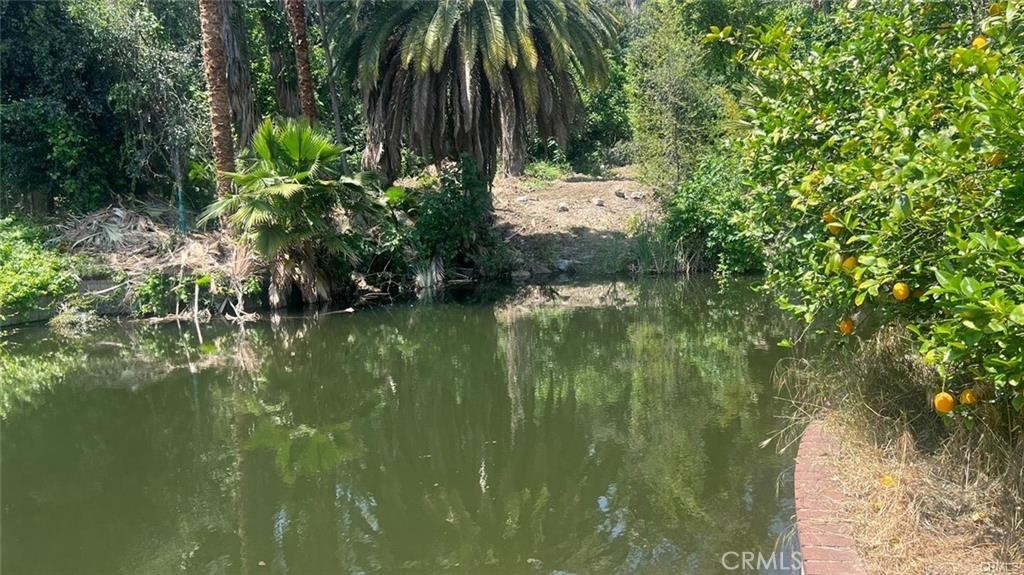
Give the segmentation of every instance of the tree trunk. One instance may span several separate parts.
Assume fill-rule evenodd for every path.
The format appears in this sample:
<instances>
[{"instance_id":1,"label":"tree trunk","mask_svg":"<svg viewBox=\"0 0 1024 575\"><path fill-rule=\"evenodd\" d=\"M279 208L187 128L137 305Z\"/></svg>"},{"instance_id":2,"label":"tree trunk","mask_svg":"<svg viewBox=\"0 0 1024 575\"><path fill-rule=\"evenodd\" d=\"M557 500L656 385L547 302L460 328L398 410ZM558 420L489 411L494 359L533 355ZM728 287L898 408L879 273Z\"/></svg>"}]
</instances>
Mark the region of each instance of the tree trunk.
<instances>
[{"instance_id":1,"label":"tree trunk","mask_svg":"<svg viewBox=\"0 0 1024 575\"><path fill-rule=\"evenodd\" d=\"M256 105L250 70L246 31L244 18L237 0L227 0L223 3L224 9L223 30L230 101L238 145L241 149L249 146L258 121L259 113Z\"/></svg>"},{"instance_id":2,"label":"tree trunk","mask_svg":"<svg viewBox=\"0 0 1024 575\"><path fill-rule=\"evenodd\" d=\"M211 125L214 158L217 169L217 194L222 197L228 195L231 190L231 183L226 173L235 171L230 108L226 72L226 67L222 32L223 28L221 8L218 0L199 0L199 7L202 38L202 49L206 80L210 99Z\"/></svg>"},{"instance_id":3,"label":"tree trunk","mask_svg":"<svg viewBox=\"0 0 1024 575\"><path fill-rule=\"evenodd\" d=\"M309 61L309 48L305 14L305 0L285 0L292 38L296 61L300 100L303 115L309 120L310 124L316 125L318 119L314 90Z\"/></svg>"},{"instance_id":4,"label":"tree trunk","mask_svg":"<svg viewBox=\"0 0 1024 575\"><path fill-rule=\"evenodd\" d=\"M275 99L280 113L288 117L297 117L300 113L300 106L294 78L294 59L287 54L289 47L289 42L280 25L279 16L272 8L258 4L255 5L267 45L270 73L274 81L275 93ZM284 6L278 1L277 6Z\"/></svg>"},{"instance_id":5,"label":"tree trunk","mask_svg":"<svg viewBox=\"0 0 1024 575\"><path fill-rule=\"evenodd\" d=\"M317 0L318 20L321 36L322 47L324 51L328 88L330 95L336 144L341 145L343 141L343 135L341 121L341 106L336 83L333 61L332 49L326 25L326 18L323 0ZM341 164L343 173L348 174L349 170L346 156L342 155Z\"/></svg>"}]
</instances>

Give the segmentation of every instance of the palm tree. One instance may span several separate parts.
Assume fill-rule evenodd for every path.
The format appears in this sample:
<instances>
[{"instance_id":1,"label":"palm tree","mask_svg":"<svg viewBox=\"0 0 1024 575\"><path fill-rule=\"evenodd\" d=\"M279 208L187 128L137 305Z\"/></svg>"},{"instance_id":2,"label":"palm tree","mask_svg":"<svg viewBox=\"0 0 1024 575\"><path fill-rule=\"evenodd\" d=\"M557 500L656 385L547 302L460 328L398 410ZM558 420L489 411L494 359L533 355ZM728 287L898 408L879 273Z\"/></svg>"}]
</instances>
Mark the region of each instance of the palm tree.
<instances>
[{"instance_id":1,"label":"palm tree","mask_svg":"<svg viewBox=\"0 0 1024 575\"><path fill-rule=\"evenodd\" d=\"M311 124L317 124L317 110L315 100L315 92L311 74L309 59L309 47L305 16L305 0L286 0L286 5L296 60L300 100L303 116L307 118Z\"/></svg>"},{"instance_id":2,"label":"palm tree","mask_svg":"<svg viewBox=\"0 0 1024 575\"><path fill-rule=\"evenodd\" d=\"M222 219L239 231L241 239L250 244L271 263L271 282L269 297L272 307L284 307L293 285L299 288L305 303L331 300L331 282L325 271L335 255L354 264L360 233L354 229L373 219L381 206L365 191L373 184L367 173L354 178L339 176L334 168L345 151L333 143L328 135L310 127L303 121L286 120L276 125L266 118L255 132L251 149L242 157L249 158L241 172L228 174L237 186L237 192L220 198L211 204L200 219L200 224L216 219Z\"/></svg>"},{"instance_id":3,"label":"palm tree","mask_svg":"<svg viewBox=\"0 0 1024 575\"><path fill-rule=\"evenodd\" d=\"M579 107L578 81L601 87L607 81L608 65L604 51L616 42L615 17L603 4L589 0L439 0L435 3L418 0L366 0L341 4L339 39L348 43L342 62L361 87L368 130L368 143L363 158L364 168L380 170L388 181L398 174L401 161L400 149L403 137L414 150L433 162L469 155L488 179L496 173L499 148L506 172L519 176L524 169L527 126L535 126L542 138L554 138L564 146Z\"/></svg>"},{"instance_id":4,"label":"palm tree","mask_svg":"<svg viewBox=\"0 0 1024 575\"><path fill-rule=\"evenodd\" d=\"M223 8L223 31L230 102L235 124L238 145L243 148L249 145L258 121L259 114L249 66L248 37L244 16L239 0L227 0L222 3Z\"/></svg>"},{"instance_id":5,"label":"palm tree","mask_svg":"<svg viewBox=\"0 0 1024 575\"><path fill-rule=\"evenodd\" d=\"M295 59L290 55L291 46L283 17L285 11L283 0L250 0L247 7L257 16L266 45L270 75L273 80L275 101L278 113L288 117L298 117L301 112L296 83Z\"/></svg>"},{"instance_id":6,"label":"palm tree","mask_svg":"<svg viewBox=\"0 0 1024 575\"><path fill-rule=\"evenodd\" d=\"M234 149L232 137L232 124L226 73L226 63L222 33L223 18L218 0L199 0L199 7L202 38L202 49L206 80L210 98L211 122L214 158L218 173L217 178L217 192L219 197L227 197L231 191L231 183L226 174L234 171Z\"/></svg>"}]
</instances>

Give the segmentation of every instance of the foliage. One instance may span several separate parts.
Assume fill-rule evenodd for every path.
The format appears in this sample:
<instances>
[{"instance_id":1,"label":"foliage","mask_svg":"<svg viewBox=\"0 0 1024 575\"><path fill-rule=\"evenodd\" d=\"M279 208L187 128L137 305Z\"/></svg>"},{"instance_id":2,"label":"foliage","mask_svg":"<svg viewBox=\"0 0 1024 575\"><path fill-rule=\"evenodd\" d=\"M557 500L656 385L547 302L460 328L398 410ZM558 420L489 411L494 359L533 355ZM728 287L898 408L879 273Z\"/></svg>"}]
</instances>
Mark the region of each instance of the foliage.
<instances>
[{"instance_id":1,"label":"foliage","mask_svg":"<svg viewBox=\"0 0 1024 575\"><path fill-rule=\"evenodd\" d=\"M302 122L287 120L275 123L266 118L257 130L243 170L230 175L238 189L237 193L216 200L205 210L200 223L223 217L232 226L261 254L270 259L294 249L311 254L320 250L354 260L357 238L350 218L372 212L377 204L368 194L369 176L364 174L357 178L338 176L335 167L344 150L333 144L328 136Z\"/></svg>"},{"instance_id":2,"label":"foliage","mask_svg":"<svg viewBox=\"0 0 1024 575\"><path fill-rule=\"evenodd\" d=\"M543 186L560 179L570 173L572 169L563 157L557 156L552 160L536 160L531 162L526 165L525 172L526 177L534 181L539 186Z\"/></svg>"},{"instance_id":3,"label":"foliage","mask_svg":"<svg viewBox=\"0 0 1024 575\"><path fill-rule=\"evenodd\" d=\"M574 171L597 175L601 175L611 167L625 164L629 159L617 153L622 144L630 140L631 135L625 86L627 81L626 60L626 49L622 47L610 51L608 56L609 70L607 85L597 89L583 85L580 91L583 116L577 129L572 130L568 147L565 154Z\"/></svg>"},{"instance_id":4,"label":"foliage","mask_svg":"<svg viewBox=\"0 0 1024 575\"><path fill-rule=\"evenodd\" d=\"M666 227L658 219L636 215L627 223L629 234L636 239L636 260L633 266L633 270L638 273L664 274L679 273L688 273L699 270L691 269L689 253L685 251L680 238L671 237Z\"/></svg>"},{"instance_id":5,"label":"foliage","mask_svg":"<svg viewBox=\"0 0 1024 575\"><path fill-rule=\"evenodd\" d=\"M491 209L488 183L479 176L472 159L466 157L458 165L451 165L440 171L436 188L419 190L415 196L415 204L409 213L415 223L412 234L411 243L420 261L427 262L436 257L446 266L454 264L473 265L482 248L491 245L494 232L491 228L489 215Z\"/></svg>"},{"instance_id":6,"label":"foliage","mask_svg":"<svg viewBox=\"0 0 1024 575\"><path fill-rule=\"evenodd\" d=\"M45 231L40 227L10 218L0 218L0 318L6 313L32 309L42 300L47 300L51 303L73 292L77 285L72 258L44 247Z\"/></svg>"},{"instance_id":7,"label":"foliage","mask_svg":"<svg viewBox=\"0 0 1024 575\"><path fill-rule=\"evenodd\" d=\"M1018 410L1024 409L1024 394L1020 388L1024 378L1024 236L1016 237L991 228L965 236L958 228L948 233L952 251L934 272L938 285L933 286L929 293L939 311L939 316L923 330L915 330L923 337L925 357L941 367L967 365L975 378L987 380L997 390L1012 393L1014 407Z\"/></svg>"},{"instance_id":8,"label":"foliage","mask_svg":"<svg viewBox=\"0 0 1024 575\"><path fill-rule=\"evenodd\" d=\"M995 4L984 21L971 21L973 3L877 0L832 14L830 37L810 40L801 28L782 24L746 30L741 34L742 60L753 77L747 103L751 129L742 144L745 171L754 185L744 229L765 244L768 285L781 295L784 307L809 321L852 316L860 321L875 313L883 320L901 317L911 320L928 359L939 366L954 392L977 379L994 385L994 396L1022 406L1020 348L1024 339L1020 255L1024 226L1021 172L1020 110L1024 108L1022 64L1024 60L1021 14L1015 2ZM906 283L913 296L901 303L890 293L896 282ZM728 30L710 35L733 41Z\"/></svg>"},{"instance_id":9,"label":"foliage","mask_svg":"<svg viewBox=\"0 0 1024 575\"><path fill-rule=\"evenodd\" d=\"M686 24L682 8L670 0L654 0L644 5L639 24L640 35L631 46L628 60L626 89L630 122L633 132L634 159L641 174L647 180L661 184L680 183L691 169L701 148L710 144L717 134L722 105L720 97L707 76L704 63L705 49L695 42Z\"/></svg>"},{"instance_id":10,"label":"foliage","mask_svg":"<svg viewBox=\"0 0 1024 575\"><path fill-rule=\"evenodd\" d=\"M755 271L761 269L761 254L759 245L743 234L735 214L744 207L745 188L739 175L739 161L723 152L709 155L698 163L691 177L677 187L667 201L663 233L676 242L682 251L688 254L696 269L713 269L723 277Z\"/></svg>"},{"instance_id":11,"label":"foliage","mask_svg":"<svg viewBox=\"0 0 1024 575\"><path fill-rule=\"evenodd\" d=\"M605 49L615 42L615 23L611 12L602 4L578 0L535 2L498 0L423 2L416 0L373 0L354 4L339 3L341 32L348 44L342 61L361 88L369 138L363 165L378 167L389 181L399 174L402 140L428 160L437 163L445 159L456 160L468 154L488 180L496 173L500 148L507 171L520 174L525 160L527 126L536 126L543 140L554 137L564 146L568 142L569 127L578 113L578 83L602 86L609 77Z\"/></svg>"},{"instance_id":12,"label":"foliage","mask_svg":"<svg viewBox=\"0 0 1024 575\"><path fill-rule=\"evenodd\" d=\"M105 205L114 194L170 193L173 159L203 155L205 104L202 93L194 6L183 3L152 3L139 0L69 0L65 2L10 2L3 9L2 72L5 87L0 98L4 172L0 187L0 211L22 210L42 214L55 210L87 210Z\"/></svg>"}]
</instances>

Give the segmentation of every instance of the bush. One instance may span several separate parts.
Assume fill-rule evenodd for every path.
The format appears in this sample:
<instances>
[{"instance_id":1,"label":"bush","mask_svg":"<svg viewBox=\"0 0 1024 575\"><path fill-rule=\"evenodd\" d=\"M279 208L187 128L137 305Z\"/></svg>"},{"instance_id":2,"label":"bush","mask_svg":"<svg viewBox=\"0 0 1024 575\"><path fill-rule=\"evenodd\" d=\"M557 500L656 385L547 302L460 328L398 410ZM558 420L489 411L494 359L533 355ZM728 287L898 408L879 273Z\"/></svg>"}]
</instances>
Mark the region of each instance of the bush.
<instances>
[{"instance_id":1,"label":"bush","mask_svg":"<svg viewBox=\"0 0 1024 575\"><path fill-rule=\"evenodd\" d=\"M745 206L743 200L744 188L739 174L739 162L730 155L717 153L708 156L699 162L692 176L677 188L667 203L664 225L669 237L675 239L699 269L713 269L722 277L761 270L760 246L742 233L736 214Z\"/></svg>"},{"instance_id":2,"label":"bush","mask_svg":"<svg viewBox=\"0 0 1024 575\"><path fill-rule=\"evenodd\" d=\"M1020 110L1024 108L1024 41L1019 13L997 2L983 21L971 21L972 3L878 0L832 14L830 39L811 39L800 27L781 25L746 30L741 34L742 60L753 77L747 104L752 125L742 144L744 172L754 185L743 228L765 245L768 285L781 295L782 306L808 320L850 318L858 323L875 314L883 321L906 318L921 341L926 359L938 366L952 392L983 382L993 398L1024 406L1021 355L1024 338L1024 267L1020 264L1024 232L1024 199ZM733 41L728 31L710 35Z\"/></svg>"},{"instance_id":3,"label":"bush","mask_svg":"<svg viewBox=\"0 0 1024 575\"><path fill-rule=\"evenodd\" d=\"M5 314L33 309L43 300L55 301L73 292L77 284L73 269L72 258L44 247L45 232L42 228L10 218L0 218L0 319Z\"/></svg>"},{"instance_id":4,"label":"bush","mask_svg":"<svg viewBox=\"0 0 1024 575\"><path fill-rule=\"evenodd\" d=\"M631 47L628 60L626 89L630 123L633 132L634 158L642 178L656 183L669 184L681 182L692 168L702 148L710 144L717 134L722 105L716 89L707 77L703 61L707 51L693 40L680 7L666 0L654 0L644 5L639 24L639 36Z\"/></svg>"},{"instance_id":5,"label":"bush","mask_svg":"<svg viewBox=\"0 0 1024 575\"><path fill-rule=\"evenodd\" d=\"M609 75L608 84L599 90L583 85L580 91L584 115L581 119L579 129L572 132L566 156L573 171L599 176L605 173L609 168L625 164L628 159L616 149L631 137L628 113L628 103L625 90L626 76L626 50L619 48L608 55Z\"/></svg>"},{"instance_id":6,"label":"bush","mask_svg":"<svg viewBox=\"0 0 1024 575\"><path fill-rule=\"evenodd\" d=\"M385 223L383 199L378 198L373 175L364 173L353 177L339 176L337 168L344 150L334 144L326 133L301 121L286 120L276 123L266 118L256 130L251 148L243 156L241 172L230 174L238 192L216 199L204 213L199 223L220 219L237 229L241 238L271 263L270 303L274 308L285 304L293 286L300 289L304 303L330 300L335 287L332 280L344 275L366 250L364 243L376 234L375 227Z\"/></svg>"},{"instance_id":7,"label":"bush","mask_svg":"<svg viewBox=\"0 0 1024 575\"><path fill-rule=\"evenodd\" d=\"M419 190L414 197L414 206L409 213L415 223L412 236L412 244L420 261L425 263L437 257L445 267L453 265L473 266L480 247L489 244L493 233L490 224L490 193L487 182L477 171L471 159L467 157L458 164L445 167L439 174L436 187Z\"/></svg>"}]
</instances>

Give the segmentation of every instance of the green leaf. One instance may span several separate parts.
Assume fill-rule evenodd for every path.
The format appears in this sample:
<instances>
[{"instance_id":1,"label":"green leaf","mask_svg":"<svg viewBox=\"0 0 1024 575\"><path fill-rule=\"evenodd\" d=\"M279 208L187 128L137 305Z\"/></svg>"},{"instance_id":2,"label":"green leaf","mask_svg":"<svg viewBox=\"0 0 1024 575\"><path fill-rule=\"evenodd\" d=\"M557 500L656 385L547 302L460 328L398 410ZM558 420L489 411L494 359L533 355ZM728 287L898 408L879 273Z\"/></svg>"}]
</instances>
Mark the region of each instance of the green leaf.
<instances>
[{"instance_id":1,"label":"green leaf","mask_svg":"<svg viewBox=\"0 0 1024 575\"><path fill-rule=\"evenodd\" d=\"M1019 325L1024 325L1024 304L1019 304L1013 308L1009 315L1009 320Z\"/></svg>"}]
</instances>

